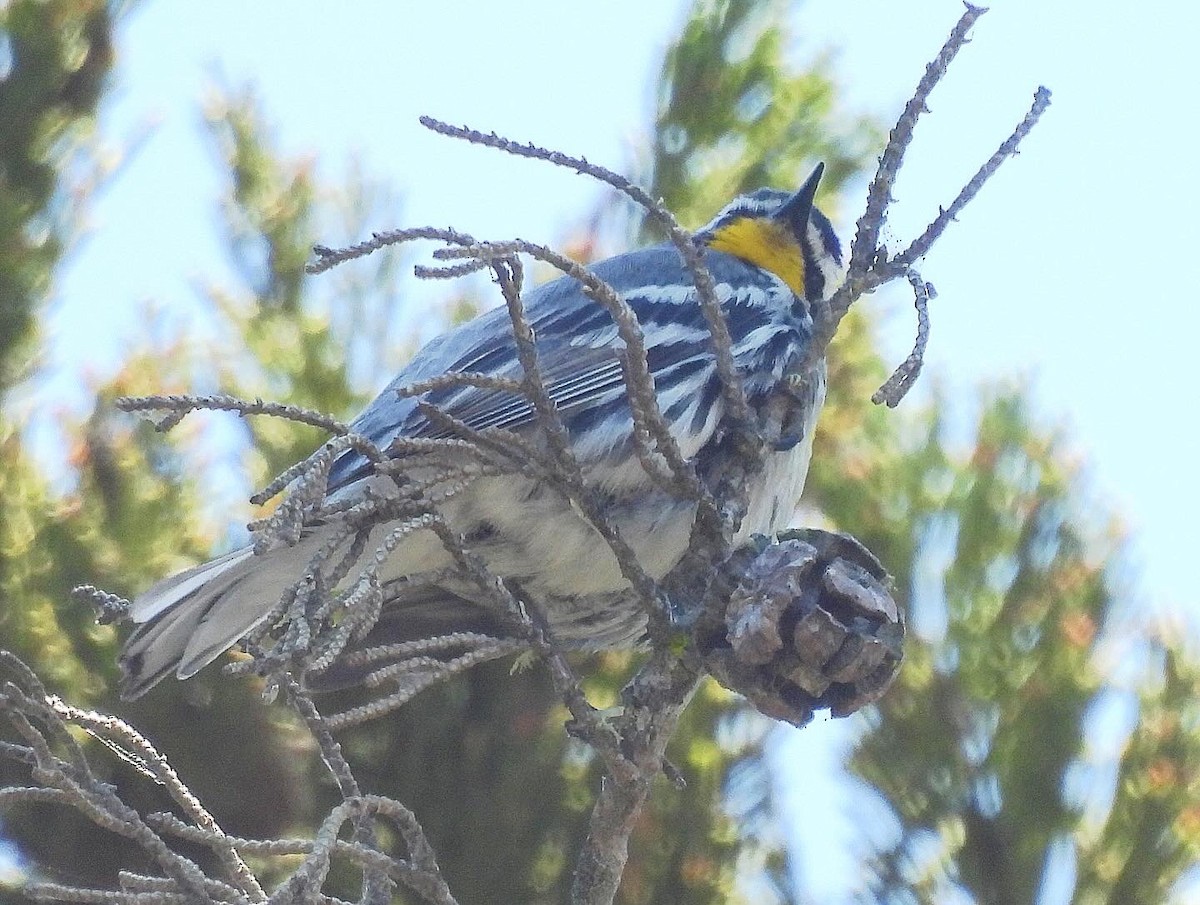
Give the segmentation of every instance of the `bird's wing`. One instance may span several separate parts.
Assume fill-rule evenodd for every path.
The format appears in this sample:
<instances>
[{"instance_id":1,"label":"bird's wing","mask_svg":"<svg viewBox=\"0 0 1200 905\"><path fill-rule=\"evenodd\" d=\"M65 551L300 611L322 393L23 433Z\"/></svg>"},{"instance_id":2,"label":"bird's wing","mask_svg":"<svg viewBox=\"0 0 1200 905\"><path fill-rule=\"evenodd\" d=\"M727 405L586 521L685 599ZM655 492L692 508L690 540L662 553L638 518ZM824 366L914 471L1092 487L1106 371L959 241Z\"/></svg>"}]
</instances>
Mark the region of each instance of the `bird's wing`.
<instances>
[{"instance_id":1,"label":"bird's wing","mask_svg":"<svg viewBox=\"0 0 1200 905\"><path fill-rule=\"evenodd\" d=\"M674 249L659 247L619 256L596 266L595 272L626 298L643 327L649 367L668 421L707 415L718 394L707 330L689 274L684 270ZM622 346L608 310L585 296L578 282L565 277L537 288L525 296L526 313L534 330L541 376L549 398L555 402L568 428L575 431L606 417L623 417L622 431L631 429L624 411L624 378L616 350ZM450 373L475 372L519 381L525 375L517 358L507 308L492 310L432 341L360 415L351 426L384 449L397 437L438 437L452 434L425 417L416 399L398 396L396 389ZM769 307L752 294L780 290L778 281L727 256L710 254L708 263L718 271L740 268L717 286L735 342L762 343L761 330L796 332L773 321ZM536 421L534 408L525 396L501 389L455 386L423 393L419 398L473 429L501 428L516 431ZM371 473L370 462L353 450L340 457L330 472L329 491L335 493Z\"/></svg>"},{"instance_id":2,"label":"bird's wing","mask_svg":"<svg viewBox=\"0 0 1200 905\"><path fill-rule=\"evenodd\" d=\"M562 413L593 403L610 390L622 384L621 368L613 348L557 350L549 354L542 352L539 356L539 370L548 395ZM526 396L501 389L458 387L445 391L436 391L427 395L425 401L474 430L492 428L515 430L535 421L535 409ZM451 436L452 432L435 426L422 418L404 433L410 436L428 437ZM519 380L523 373L518 363L517 368L506 368L503 376Z\"/></svg>"}]
</instances>

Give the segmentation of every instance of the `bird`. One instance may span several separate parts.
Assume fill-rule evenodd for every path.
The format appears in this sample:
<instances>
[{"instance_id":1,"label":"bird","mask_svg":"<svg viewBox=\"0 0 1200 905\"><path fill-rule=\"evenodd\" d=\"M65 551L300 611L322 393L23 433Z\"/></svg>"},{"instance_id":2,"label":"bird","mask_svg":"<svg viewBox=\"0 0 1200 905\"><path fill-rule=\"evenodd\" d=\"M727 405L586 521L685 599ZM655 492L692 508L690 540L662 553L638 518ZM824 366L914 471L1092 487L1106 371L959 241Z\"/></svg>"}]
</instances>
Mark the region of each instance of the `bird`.
<instances>
[{"instance_id":1,"label":"bird","mask_svg":"<svg viewBox=\"0 0 1200 905\"><path fill-rule=\"evenodd\" d=\"M734 198L695 234L731 334L733 359L769 450L752 485L735 543L784 528L794 514L808 471L817 416L824 402L826 370L823 354L812 359L814 305L829 298L844 279L841 247L831 221L813 204L824 166L818 165L797 191L762 188ZM567 274L528 291L523 299L547 393L555 403L585 482L605 503L607 516L651 579L664 577L686 552L697 503L674 495L652 480L637 454L620 358L623 346L609 311L586 295L580 282ZM471 551L541 608L551 638L569 648L592 650L637 646L646 636L647 614L600 533L562 494L533 476L483 473L444 501L438 511ZM120 654L123 697L138 698L169 674L187 680L258 627L304 575L331 528L310 524L293 544L247 545L160 581L132 601L126 616L135 625ZM730 454L722 384L693 277L674 244L661 244L621 253L587 268L621 295L639 319L660 411L681 452L700 475L713 473ZM398 390L448 374L467 372L522 379L508 308L502 305L445 332L425 345L349 426L389 455L398 471L437 468L439 452L414 453L396 440L447 436L424 402L478 431L499 427L530 438L537 434L537 415L529 401L499 386L442 386L413 397ZM455 574L449 552L432 532L418 529L402 537L379 574L388 598L366 646L469 630L503 636L506 627L472 583ZM353 501L388 483L368 457L353 449L340 453L327 472L326 501ZM362 681L364 671L334 667L325 681L332 688Z\"/></svg>"}]
</instances>

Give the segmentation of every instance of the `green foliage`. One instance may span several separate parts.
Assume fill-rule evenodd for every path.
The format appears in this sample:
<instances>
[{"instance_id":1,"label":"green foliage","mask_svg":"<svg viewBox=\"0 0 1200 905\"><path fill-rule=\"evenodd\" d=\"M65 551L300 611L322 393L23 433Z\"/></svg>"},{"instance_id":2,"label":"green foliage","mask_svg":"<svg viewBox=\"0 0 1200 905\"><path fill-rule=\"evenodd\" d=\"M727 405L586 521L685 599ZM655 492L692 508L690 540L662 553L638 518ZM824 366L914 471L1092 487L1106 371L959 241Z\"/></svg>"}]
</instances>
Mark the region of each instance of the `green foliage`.
<instances>
[{"instance_id":1,"label":"green foliage","mask_svg":"<svg viewBox=\"0 0 1200 905\"><path fill-rule=\"evenodd\" d=\"M882 855L881 875L889 878L926 869L914 849L930 847L925 832L937 833L945 846L937 854L956 863L959 882L984 902L1032 901L1050 842L1074 819L1059 792L1066 767L1082 748L1080 719L1098 684L1088 657L1098 618L1109 601L1102 571L1086 560L1082 540L1064 512L1070 485L1051 445L1032 434L1020 397L1009 394L987 404L968 460L952 461L941 444L937 417L928 418L909 455L897 460L898 469L878 477L894 486L892 506L908 531L906 556L897 551L890 557L900 588L911 588L910 613L917 630L901 680L881 705L882 722L860 745L854 764L882 793L904 822L898 845Z\"/></svg>"},{"instance_id":2,"label":"green foliage","mask_svg":"<svg viewBox=\"0 0 1200 905\"><path fill-rule=\"evenodd\" d=\"M266 129L254 95L246 93L238 97L213 96L206 105L206 120L223 165L231 176L230 192L223 205L228 244L236 269L244 284L236 293L213 289L213 297L236 337L237 356L226 364L220 382L234 393L267 398L338 415L351 411L357 399L346 376L344 345L331 329L328 317L304 303L308 294L304 266L317 239L315 200L317 189L310 161L282 161L265 140ZM254 419L248 423L254 449L265 459L266 472L277 473L309 453L323 439L318 431L271 419Z\"/></svg>"},{"instance_id":3,"label":"green foliage","mask_svg":"<svg viewBox=\"0 0 1200 905\"><path fill-rule=\"evenodd\" d=\"M733 196L762 186L797 187L817 160L826 164L821 203L825 204L847 178L860 170L877 141L878 128L867 119L851 120L838 110L836 86L825 61L795 65L789 19L793 5L782 0L697 0L678 40L668 51L661 76L650 193L663 200L682 222L697 227Z\"/></svg>"},{"instance_id":4,"label":"green foliage","mask_svg":"<svg viewBox=\"0 0 1200 905\"><path fill-rule=\"evenodd\" d=\"M1108 808L1094 806L1095 800L1080 800L1081 821L1075 835L1080 854L1077 901L1082 904L1167 901L1178 878L1195 869L1200 849L1200 665L1186 654L1180 633L1168 628L1148 638L1148 669L1136 692L1140 719L1116 758L1112 802ZM1084 761L1095 772L1100 772L1106 764Z\"/></svg>"},{"instance_id":5,"label":"green foliage","mask_svg":"<svg viewBox=\"0 0 1200 905\"><path fill-rule=\"evenodd\" d=\"M7 388L26 367L25 353L32 333L34 313L49 291L53 269L74 226L72 219L82 198L72 196L63 182L65 169L77 162L88 141L92 121L112 63L112 17L107 0L13 0L0 6L0 327L0 390Z\"/></svg>"},{"instance_id":6,"label":"green foliage","mask_svg":"<svg viewBox=\"0 0 1200 905\"><path fill-rule=\"evenodd\" d=\"M1194 829L1196 777L1195 664L1173 641L1145 636L1113 582L1117 533L1091 515L1068 456L1032 422L1022 392L1013 390L986 397L968 450L956 455L946 448L943 402L898 423L863 410L865 396L836 383L808 491L839 527L864 539L895 574L897 587L906 594L911 630L903 669L855 748L851 767L881 795L897 824L897 833L871 859L872 878L864 902L937 902L952 885L982 904L1033 901L1050 869L1074 846L1079 872L1073 902L1164 902L1171 887L1200 854ZM1112 668L1118 659L1147 665L1137 673L1138 713L1124 753L1115 764L1096 758L1097 733L1124 695ZM858 323L840 343L852 362L867 346Z\"/></svg>"},{"instance_id":7,"label":"green foliage","mask_svg":"<svg viewBox=\"0 0 1200 905\"><path fill-rule=\"evenodd\" d=\"M76 485L67 493L51 489L38 460L14 424L0 420L0 636L6 646L35 668L57 692L77 703L111 708L116 673L114 628L97 625L91 607L71 601L71 588L89 582L126 595L209 550L213 541L197 527L198 499L193 482L183 480L171 464L176 455L149 426L130 419L111 419L105 400L121 390L151 391L150 380L170 386L168 366L157 360L149 371L142 360L132 360L115 385L102 393L96 409L83 423L66 426L75 443L71 458ZM99 833L71 812L57 807L21 807L4 813L4 830L35 863L68 866L68 874L85 882L111 882L114 864L128 863L130 848L116 837ZM0 781L24 783L7 760L0 764ZM102 768L129 783L134 771L110 762Z\"/></svg>"},{"instance_id":8,"label":"green foliage","mask_svg":"<svg viewBox=\"0 0 1200 905\"><path fill-rule=\"evenodd\" d=\"M234 395L266 398L348 418L393 370L407 344L394 329L399 255L380 254L338 278L322 277L320 286L311 285L304 269L316 241L330 242L329 223L341 218L346 236L361 237L367 222L396 222L398 215L393 193L352 169L344 184L334 189L320 187L310 158L286 160L269 143L270 128L252 90L231 94L212 92L205 106L207 125L222 166L232 177L222 207L228 250L242 285L233 288L213 286L207 289L235 352L223 360L216 380ZM274 474L308 454L323 438L319 431L272 419L248 421L252 449L263 461L257 479Z\"/></svg>"},{"instance_id":9,"label":"green foliage","mask_svg":"<svg viewBox=\"0 0 1200 905\"><path fill-rule=\"evenodd\" d=\"M70 488L51 488L18 426L5 420L0 427L0 628L4 641L70 700L126 713L166 751L232 831L252 835L279 835L313 816L307 765L294 756L304 737L261 706L252 687L207 675L188 685L167 685L161 693L128 706L114 700L116 631L96 625L90 607L71 601L71 587L88 582L130 596L164 575L210 555L229 525L206 526L200 486L220 477L204 462L203 419L189 419L166 439L142 419L117 415L110 404L114 396L188 391L197 384L218 384L245 395L265 395L344 414L357 403L343 368L344 346L327 319L305 308L301 267L312 241L315 190L307 166L285 164L265 142L254 104L245 99L214 115L233 178L228 213L231 252L246 265L240 271L250 287L225 293L215 308L230 342L222 355L188 338L132 356L112 382L95 389L95 409L83 423L60 425L73 444ZM77 882L112 885L114 865L129 863L130 849L60 809L18 809L5 814L5 831L36 864L69 865ZM265 456L256 479L310 451L318 437L263 422L259 444ZM142 785L131 769L110 763L113 780L135 791ZM267 250L257 270L252 269L253 247ZM224 742L215 748L210 741L217 732Z\"/></svg>"}]
</instances>

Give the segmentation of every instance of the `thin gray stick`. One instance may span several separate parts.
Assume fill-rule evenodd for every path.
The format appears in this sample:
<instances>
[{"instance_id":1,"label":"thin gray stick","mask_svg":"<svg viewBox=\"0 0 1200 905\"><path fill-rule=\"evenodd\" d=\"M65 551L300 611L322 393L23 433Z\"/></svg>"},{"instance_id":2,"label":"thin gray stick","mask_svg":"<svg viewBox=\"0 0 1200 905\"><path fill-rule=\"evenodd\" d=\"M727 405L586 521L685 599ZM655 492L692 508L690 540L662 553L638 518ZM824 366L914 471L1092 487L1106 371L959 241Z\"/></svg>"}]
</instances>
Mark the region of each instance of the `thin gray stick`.
<instances>
[{"instance_id":1,"label":"thin gray stick","mask_svg":"<svg viewBox=\"0 0 1200 905\"><path fill-rule=\"evenodd\" d=\"M320 274L342 263L369 255L385 247L416 240L434 240L453 245L470 245L476 243L472 237L454 230L431 227L421 227L383 231L374 233L371 239L340 249L335 249L322 245L313 246L317 260L305 266L306 273L313 275Z\"/></svg>"},{"instance_id":2,"label":"thin gray stick","mask_svg":"<svg viewBox=\"0 0 1200 905\"><path fill-rule=\"evenodd\" d=\"M891 263L896 266L911 265L924 256L946 228L976 195L982 187L1008 158L1015 156L1019 153L1019 145L1030 132L1050 105L1052 95L1050 90L1041 85L1036 91L1033 103L1023 119L997 150L962 189L948 208L941 209L938 216L906 250L892 259Z\"/></svg>"},{"instance_id":3,"label":"thin gray stick","mask_svg":"<svg viewBox=\"0 0 1200 905\"><path fill-rule=\"evenodd\" d=\"M876 259L879 237L891 199L891 191L905 154L912 139L917 121L923 112L927 111L927 100L932 91L946 73L951 62L968 40L969 30L986 9L965 2L966 8L937 55L927 66L924 74L892 130L870 187L864 212L857 222L857 232L851 248L849 268L851 274L865 273ZM834 317L839 315L838 307L834 307Z\"/></svg>"},{"instance_id":4,"label":"thin gray stick","mask_svg":"<svg viewBox=\"0 0 1200 905\"><path fill-rule=\"evenodd\" d=\"M123 720L72 706L56 696L48 696L47 703L63 720L80 726L90 733L118 745L138 762L168 793L199 828L210 834L210 846L236 886L254 902L266 900L266 894L252 873L233 847L227 843L225 834L213 816L186 786L164 756L139 732Z\"/></svg>"},{"instance_id":5,"label":"thin gray stick","mask_svg":"<svg viewBox=\"0 0 1200 905\"><path fill-rule=\"evenodd\" d=\"M923 281L915 269L910 267L905 275L914 291L914 304L918 319L917 336L912 350L907 358L872 396L872 402L876 404L884 404L894 409L904 397L915 382L923 366L930 328L930 321L928 311L928 302L937 296L933 285Z\"/></svg>"},{"instance_id":6,"label":"thin gray stick","mask_svg":"<svg viewBox=\"0 0 1200 905\"><path fill-rule=\"evenodd\" d=\"M159 431L169 430L180 422L187 414L197 410L235 411L242 415L266 415L315 426L335 435L346 434L348 429L343 423L324 414L300 407L286 404L265 402L261 400L249 401L223 394L209 395L172 395L118 397L113 404L122 411L131 412L166 411L172 413L155 424Z\"/></svg>"}]
</instances>

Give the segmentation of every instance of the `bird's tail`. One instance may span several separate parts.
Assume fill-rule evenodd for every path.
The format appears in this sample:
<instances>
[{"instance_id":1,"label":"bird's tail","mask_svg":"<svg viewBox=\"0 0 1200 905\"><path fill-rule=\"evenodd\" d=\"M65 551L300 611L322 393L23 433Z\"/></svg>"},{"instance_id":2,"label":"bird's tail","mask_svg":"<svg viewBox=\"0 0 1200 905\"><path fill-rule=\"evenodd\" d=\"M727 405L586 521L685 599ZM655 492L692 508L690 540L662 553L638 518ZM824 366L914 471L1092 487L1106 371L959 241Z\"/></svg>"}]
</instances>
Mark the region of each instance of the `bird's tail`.
<instances>
[{"instance_id":1,"label":"bird's tail","mask_svg":"<svg viewBox=\"0 0 1200 905\"><path fill-rule=\"evenodd\" d=\"M255 556L252 547L244 547L160 581L132 602L129 617L138 626L125 644L119 661L122 672L121 694L125 699L137 698L170 673L186 679L217 658L262 621L279 600L284 590L300 575L311 550L304 543Z\"/></svg>"},{"instance_id":2,"label":"bird's tail","mask_svg":"<svg viewBox=\"0 0 1200 905\"><path fill-rule=\"evenodd\" d=\"M126 642L119 660L122 672L121 694L127 699L137 698L171 673L184 680L205 667L261 623L306 568L323 541L321 532L312 532L294 546L278 548L256 556L251 546L239 549L161 581L131 603L129 618L138 626ZM366 638L350 646L346 653L362 648L377 648L409 641L464 632L504 637L507 633L497 616L463 595L446 588L397 581L387 584L388 606ZM314 690L330 690L357 684L369 673L388 664L384 661L340 663L310 681Z\"/></svg>"}]
</instances>

